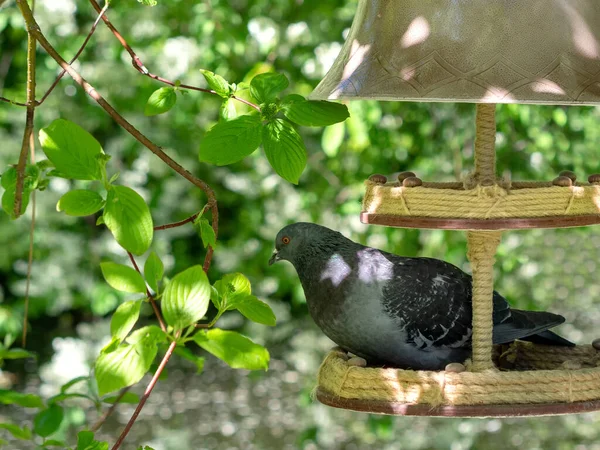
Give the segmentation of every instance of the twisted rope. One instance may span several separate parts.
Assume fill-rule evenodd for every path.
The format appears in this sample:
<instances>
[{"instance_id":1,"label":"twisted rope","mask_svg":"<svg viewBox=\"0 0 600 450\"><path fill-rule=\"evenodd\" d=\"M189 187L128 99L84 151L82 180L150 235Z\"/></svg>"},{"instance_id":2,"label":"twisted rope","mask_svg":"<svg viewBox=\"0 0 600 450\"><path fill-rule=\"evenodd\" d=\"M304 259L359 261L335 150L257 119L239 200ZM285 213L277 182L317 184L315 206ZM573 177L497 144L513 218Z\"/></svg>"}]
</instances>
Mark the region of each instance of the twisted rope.
<instances>
[{"instance_id":1,"label":"twisted rope","mask_svg":"<svg viewBox=\"0 0 600 450\"><path fill-rule=\"evenodd\" d=\"M468 232L467 236L468 248L467 256L471 263L473 276L472 298L473 316L472 357L473 371L480 371L495 368L492 359L492 338L493 322L492 318L493 308L493 272L494 256L501 237L501 232L481 232Z\"/></svg>"}]
</instances>

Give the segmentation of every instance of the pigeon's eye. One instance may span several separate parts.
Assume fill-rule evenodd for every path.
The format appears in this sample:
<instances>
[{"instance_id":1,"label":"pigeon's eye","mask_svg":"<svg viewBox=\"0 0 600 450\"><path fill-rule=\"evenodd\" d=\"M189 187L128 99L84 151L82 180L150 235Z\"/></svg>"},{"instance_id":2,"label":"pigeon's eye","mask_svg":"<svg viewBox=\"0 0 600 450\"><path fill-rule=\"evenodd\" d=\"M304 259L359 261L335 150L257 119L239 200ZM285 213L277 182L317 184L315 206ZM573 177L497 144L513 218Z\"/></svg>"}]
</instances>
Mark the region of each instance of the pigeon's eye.
<instances>
[{"instance_id":1,"label":"pigeon's eye","mask_svg":"<svg viewBox=\"0 0 600 450\"><path fill-rule=\"evenodd\" d=\"M285 235L282 239L282 243L287 245L288 244L289 244L291 240L290 237L286 236Z\"/></svg>"}]
</instances>

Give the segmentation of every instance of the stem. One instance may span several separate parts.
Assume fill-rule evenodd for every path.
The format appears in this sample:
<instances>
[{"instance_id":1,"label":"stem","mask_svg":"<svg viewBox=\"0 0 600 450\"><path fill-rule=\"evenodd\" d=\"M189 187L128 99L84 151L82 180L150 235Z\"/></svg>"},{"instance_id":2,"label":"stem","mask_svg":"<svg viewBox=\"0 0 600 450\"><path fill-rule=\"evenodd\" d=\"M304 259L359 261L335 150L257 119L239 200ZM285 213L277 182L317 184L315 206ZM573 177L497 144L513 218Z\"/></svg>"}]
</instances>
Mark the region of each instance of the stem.
<instances>
[{"instance_id":1,"label":"stem","mask_svg":"<svg viewBox=\"0 0 600 450\"><path fill-rule=\"evenodd\" d=\"M167 230L165 229L175 228L186 224L193 221L199 216L203 214L203 212L199 212L183 220L176 222L162 225L154 227L154 231Z\"/></svg>"},{"instance_id":2,"label":"stem","mask_svg":"<svg viewBox=\"0 0 600 450\"><path fill-rule=\"evenodd\" d=\"M166 353L162 360L153 377L146 389L128 423L111 450L118 450L131 429L152 391L171 356L177 344L177 341L172 341L168 348Z\"/></svg>"},{"instance_id":3,"label":"stem","mask_svg":"<svg viewBox=\"0 0 600 450\"><path fill-rule=\"evenodd\" d=\"M108 418L116 409L120 401L129 390L132 386L129 386L122 389L119 394L115 401L111 406L90 429L94 432L98 431Z\"/></svg>"},{"instance_id":4,"label":"stem","mask_svg":"<svg viewBox=\"0 0 600 450\"><path fill-rule=\"evenodd\" d=\"M163 332L167 333L167 328L159 309L154 298L146 286L146 294L157 318L161 329ZM139 274L143 276L136 262L132 253L128 251L127 253L135 269Z\"/></svg>"},{"instance_id":5,"label":"stem","mask_svg":"<svg viewBox=\"0 0 600 450\"><path fill-rule=\"evenodd\" d=\"M20 106L25 107L30 106L26 103L23 103L14 101L4 97L0 97L0 101L6 102L16 106Z\"/></svg>"},{"instance_id":6,"label":"stem","mask_svg":"<svg viewBox=\"0 0 600 450\"><path fill-rule=\"evenodd\" d=\"M97 0L89 0L94 9L101 14L102 18L106 25L118 40L132 58L132 66L142 74L150 78L171 86L177 86L182 89L192 90L211 94L218 95L216 91L209 89L183 84L178 85L174 82L149 72L138 56L122 35L110 21L106 15L100 12L100 7L96 1ZM230 97L260 112L261 111L260 106L234 95Z\"/></svg>"},{"instance_id":7,"label":"stem","mask_svg":"<svg viewBox=\"0 0 600 450\"><path fill-rule=\"evenodd\" d=\"M26 0L17 0L18 4L26 23L28 32L35 38L46 51L85 91L91 97L122 127L132 136L151 151L177 173L194 185L200 188L207 196L207 202L211 210L213 219L212 224L216 236L218 236L218 212L217 201L213 190L207 183L197 178L170 157L160 148L138 130L114 109L70 64L66 62L44 36L33 16ZM212 259L213 249L209 245L203 267L207 272Z\"/></svg>"},{"instance_id":8,"label":"stem","mask_svg":"<svg viewBox=\"0 0 600 450\"><path fill-rule=\"evenodd\" d=\"M14 214L16 218L20 217L21 213L23 190L24 186L25 172L30 139L33 133L35 107L36 67L36 40L34 35L28 29L27 52L27 84L26 89L27 103L26 120L21 149L17 166L17 175L14 205ZM26 6L33 20L33 13L25 1L21 0L17 3L24 15L23 3Z\"/></svg>"},{"instance_id":9,"label":"stem","mask_svg":"<svg viewBox=\"0 0 600 450\"><path fill-rule=\"evenodd\" d=\"M29 298L29 294L31 282L31 278L34 246L34 236L36 216L36 191L34 190L31 194L31 223L29 233L29 239L28 262L26 280L24 311L23 324L22 341L22 347L26 348L28 325ZM33 133L32 135L31 133L29 146L30 148L30 158L32 163L35 163L35 150Z\"/></svg>"},{"instance_id":10,"label":"stem","mask_svg":"<svg viewBox=\"0 0 600 450\"><path fill-rule=\"evenodd\" d=\"M95 31L100 20L102 16L109 6L109 2L105 0L105 5L101 10L83 43L73 58L69 62L69 64L73 64L78 58L81 54L87 45ZM59 74L55 80L47 91L39 101L37 102L37 106L41 105L51 93L67 71L64 68Z\"/></svg>"}]
</instances>

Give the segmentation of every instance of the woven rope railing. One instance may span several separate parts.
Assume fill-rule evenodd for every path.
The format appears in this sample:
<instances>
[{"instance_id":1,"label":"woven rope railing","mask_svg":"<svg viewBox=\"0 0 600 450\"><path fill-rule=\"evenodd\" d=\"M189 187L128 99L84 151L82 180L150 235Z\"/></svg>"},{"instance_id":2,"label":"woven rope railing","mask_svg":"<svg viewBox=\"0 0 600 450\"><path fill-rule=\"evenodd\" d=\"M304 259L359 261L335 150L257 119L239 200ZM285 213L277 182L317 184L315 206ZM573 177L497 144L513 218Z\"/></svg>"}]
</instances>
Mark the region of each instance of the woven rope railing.
<instances>
[{"instance_id":1,"label":"woven rope railing","mask_svg":"<svg viewBox=\"0 0 600 450\"><path fill-rule=\"evenodd\" d=\"M432 406L449 405L483 405L549 403L570 403L600 398L600 353L590 345L565 348L535 345L530 343L517 342L511 346L511 350L503 352L498 348L496 354L501 353L505 356L497 356L499 365L508 364L513 368L524 367L530 370L493 371L453 373L445 371L417 371L388 368L364 368L349 364L347 354L339 349L331 350L319 370L318 381L319 388L335 398L414 404L428 404ZM564 367L579 367L570 369Z\"/></svg>"}]
</instances>

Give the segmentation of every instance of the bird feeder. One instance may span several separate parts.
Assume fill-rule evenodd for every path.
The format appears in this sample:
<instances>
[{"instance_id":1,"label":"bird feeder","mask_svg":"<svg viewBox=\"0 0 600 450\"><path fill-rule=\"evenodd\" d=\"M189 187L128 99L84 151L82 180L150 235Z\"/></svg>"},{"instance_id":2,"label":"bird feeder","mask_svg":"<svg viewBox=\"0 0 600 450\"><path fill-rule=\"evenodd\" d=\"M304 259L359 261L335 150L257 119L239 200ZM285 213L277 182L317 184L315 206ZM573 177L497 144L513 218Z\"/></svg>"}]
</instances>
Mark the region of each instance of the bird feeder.
<instances>
[{"instance_id":1,"label":"bird feeder","mask_svg":"<svg viewBox=\"0 0 600 450\"><path fill-rule=\"evenodd\" d=\"M347 40L333 66L312 94L312 99L364 99L429 102L476 102L476 131L473 172L462 181L444 183L423 181L408 171L389 181L382 175L373 175L367 180L361 222L394 227L467 230L468 254L473 274L473 315L472 356L469 364L440 371L414 371L391 368L359 367L349 363L346 353L336 348L329 354L320 368L317 399L330 406L384 414L475 417L549 415L600 410L600 345L557 347L518 341L510 345L492 345L493 273L494 256L503 230L584 226L600 223L600 174L591 174L587 183L578 181L572 172L563 172L548 182L512 181L498 178L495 163L495 103L519 103L565 105L600 105L600 2L596 0L468 0L361 0Z\"/></svg>"}]
</instances>

